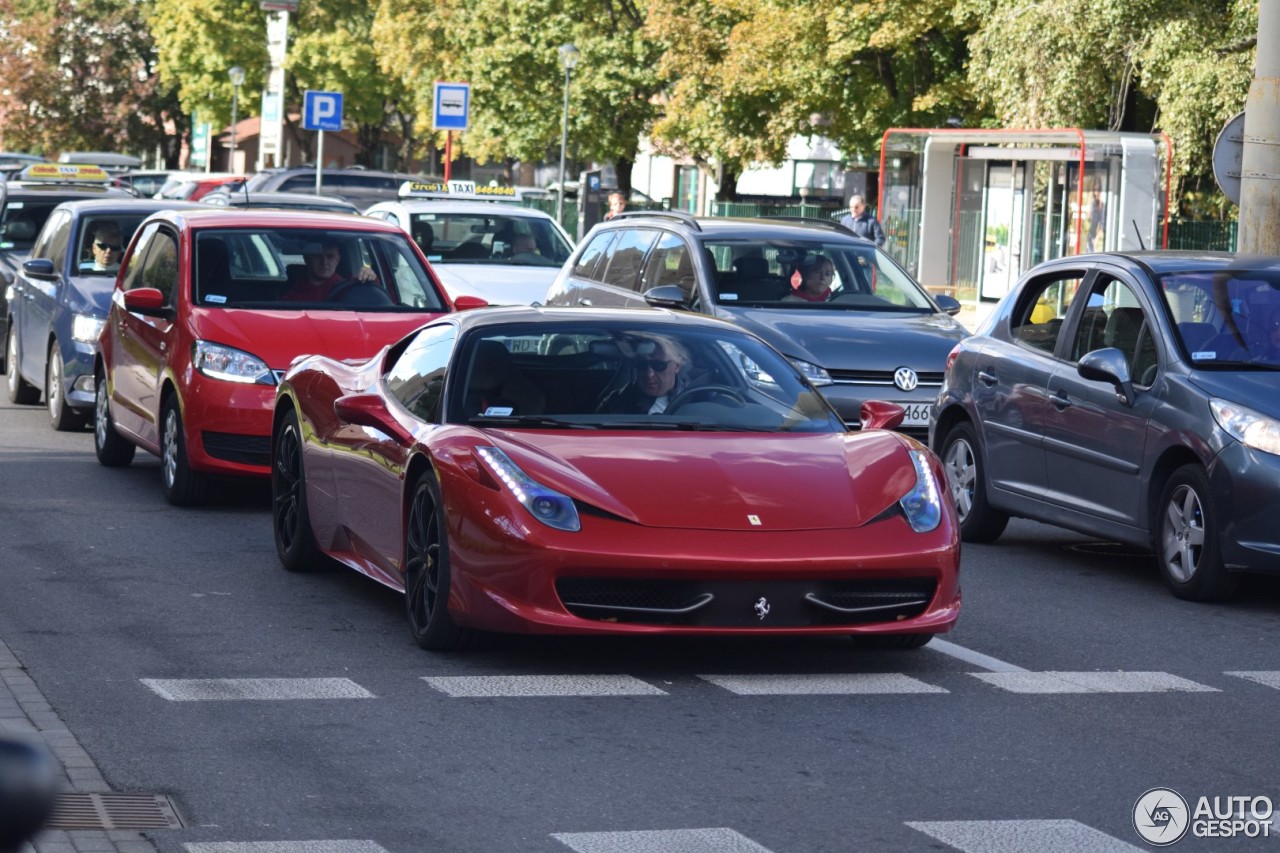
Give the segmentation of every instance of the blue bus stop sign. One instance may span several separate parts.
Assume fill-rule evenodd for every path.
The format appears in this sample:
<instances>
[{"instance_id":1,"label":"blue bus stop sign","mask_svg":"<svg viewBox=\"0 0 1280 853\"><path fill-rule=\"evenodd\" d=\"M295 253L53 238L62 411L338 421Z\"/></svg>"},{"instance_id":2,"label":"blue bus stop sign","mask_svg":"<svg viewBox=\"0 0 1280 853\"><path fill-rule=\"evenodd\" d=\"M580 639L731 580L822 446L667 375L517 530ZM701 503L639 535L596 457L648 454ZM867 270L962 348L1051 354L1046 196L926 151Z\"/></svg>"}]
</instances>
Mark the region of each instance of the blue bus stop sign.
<instances>
[{"instance_id":1,"label":"blue bus stop sign","mask_svg":"<svg viewBox=\"0 0 1280 853\"><path fill-rule=\"evenodd\" d=\"M434 91L433 130L464 131L468 130L470 83L465 83L436 81Z\"/></svg>"},{"instance_id":2,"label":"blue bus stop sign","mask_svg":"<svg viewBox=\"0 0 1280 853\"><path fill-rule=\"evenodd\" d=\"M308 90L304 94L303 126L305 130L328 131L338 131L342 130L343 108L343 93Z\"/></svg>"}]
</instances>

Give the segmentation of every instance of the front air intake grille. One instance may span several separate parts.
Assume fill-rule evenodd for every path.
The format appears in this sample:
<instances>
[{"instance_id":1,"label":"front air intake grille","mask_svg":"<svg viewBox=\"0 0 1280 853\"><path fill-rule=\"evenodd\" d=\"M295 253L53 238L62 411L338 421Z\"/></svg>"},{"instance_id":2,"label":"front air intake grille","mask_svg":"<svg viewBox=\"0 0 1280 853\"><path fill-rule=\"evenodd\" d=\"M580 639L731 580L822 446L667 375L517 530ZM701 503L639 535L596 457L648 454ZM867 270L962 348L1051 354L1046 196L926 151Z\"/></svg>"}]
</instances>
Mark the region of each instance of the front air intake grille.
<instances>
[{"instance_id":1,"label":"front air intake grille","mask_svg":"<svg viewBox=\"0 0 1280 853\"><path fill-rule=\"evenodd\" d=\"M933 597L937 583L931 578L784 581L664 580L585 578L560 578L555 587L567 611L583 619L630 624L738 628L763 628L856 625L899 621L921 615Z\"/></svg>"},{"instance_id":2,"label":"front air intake grille","mask_svg":"<svg viewBox=\"0 0 1280 853\"><path fill-rule=\"evenodd\" d=\"M829 374L834 382L838 384L853 384L890 387L894 387L894 371L856 370L848 370L828 369ZM925 371L917 373L919 387L941 387L943 383L944 373L940 371Z\"/></svg>"},{"instance_id":3,"label":"front air intake grille","mask_svg":"<svg viewBox=\"0 0 1280 853\"><path fill-rule=\"evenodd\" d=\"M259 436L205 431L200 434L205 453L215 458L238 463L261 466L268 466L270 462L270 438L266 436Z\"/></svg>"}]
</instances>

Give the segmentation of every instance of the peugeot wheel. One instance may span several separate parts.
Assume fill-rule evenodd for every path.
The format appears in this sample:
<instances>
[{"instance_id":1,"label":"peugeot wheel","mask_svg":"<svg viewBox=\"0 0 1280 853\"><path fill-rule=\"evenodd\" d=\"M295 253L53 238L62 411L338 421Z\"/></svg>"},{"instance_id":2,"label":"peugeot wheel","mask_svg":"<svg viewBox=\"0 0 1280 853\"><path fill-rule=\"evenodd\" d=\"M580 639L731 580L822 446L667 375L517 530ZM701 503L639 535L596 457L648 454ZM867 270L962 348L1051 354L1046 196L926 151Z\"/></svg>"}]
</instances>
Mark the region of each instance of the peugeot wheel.
<instances>
[{"instance_id":1,"label":"peugeot wheel","mask_svg":"<svg viewBox=\"0 0 1280 853\"><path fill-rule=\"evenodd\" d=\"M1219 546L1216 510L1207 476L1200 466L1192 464L1177 469L1169 479L1157 508L1158 556L1162 578L1174 595L1183 599L1198 601L1218 601L1228 599L1238 588L1239 577L1225 569Z\"/></svg>"},{"instance_id":2,"label":"peugeot wheel","mask_svg":"<svg viewBox=\"0 0 1280 853\"><path fill-rule=\"evenodd\" d=\"M955 424L947 434L943 444L942 458L949 491L959 519L961 537L964 541L981 543L994 541L1002 534L1009 520L1008 514L989 506L986 495L985 464L973 427L967 421Z\"/></svg>"}]
</instances>

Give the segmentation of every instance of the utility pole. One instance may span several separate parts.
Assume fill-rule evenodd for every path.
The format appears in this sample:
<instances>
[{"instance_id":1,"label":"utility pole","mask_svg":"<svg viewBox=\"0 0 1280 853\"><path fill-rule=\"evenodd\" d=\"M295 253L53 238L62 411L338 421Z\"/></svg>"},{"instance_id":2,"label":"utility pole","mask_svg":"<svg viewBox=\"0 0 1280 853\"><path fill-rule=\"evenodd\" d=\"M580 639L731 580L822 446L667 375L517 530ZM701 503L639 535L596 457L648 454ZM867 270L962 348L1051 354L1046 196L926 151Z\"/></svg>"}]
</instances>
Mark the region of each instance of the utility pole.
<instances>
[{"instance_id":1,"label":"utility pole","mask_svg":"<svg viewBox=\"0 0 1280 853\"><path fill-rule=\"evenodd\" d=\"M1280 0L1260 0L1254 76L1247 99L1241 168L1239 231L1237 251L1242 254L1280 255Z\"/></svg>"}]
</instances>

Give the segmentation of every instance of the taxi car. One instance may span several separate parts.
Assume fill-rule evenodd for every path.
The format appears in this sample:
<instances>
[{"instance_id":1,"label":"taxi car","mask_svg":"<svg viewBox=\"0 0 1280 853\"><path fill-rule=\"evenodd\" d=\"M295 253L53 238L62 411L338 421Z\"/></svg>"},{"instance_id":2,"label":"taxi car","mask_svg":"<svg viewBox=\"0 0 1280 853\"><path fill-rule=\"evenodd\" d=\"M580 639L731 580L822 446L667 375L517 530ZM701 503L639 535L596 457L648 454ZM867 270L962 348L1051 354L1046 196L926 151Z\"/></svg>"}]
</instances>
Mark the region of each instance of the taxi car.
<instances>
[{"instance_id":1,"label":"taxi car","mask_svg":"<svg viewBox=\"0 0 1280 853\"><path fill-rule=\"evenodd\" d=\"M400 229L365 217L297 211L203 209L159 212L142 223L129 248L115 286L95 368L95 448L99 463L109 467L128 465L138 447L160 457L163 494L172 505L200 503L211 476L265 477L269 474L272 413L278 380L297 356L319 352L340 359L363 359L453 306L415 246ZM309 276L319 265L326 277L317 289Z\"/></svg>"},{"instance_id":2,"label":"taxi car","mask_svg":"<svg viewBox=\"0 0 1280 853\"><path fill-rule=\"evenodd\" d=\"M43 391L51 424L55 430L78 430L92 416L94 402L93 363L124 247L144 218L160 210L194 206L190 203L130 198L112 198L60 203L53 211L14 280L6 377L9 401L21 404L35 404ZM116 245L104 245L99 239L102 230L109 230ZM94 249L107 263L96 263Z\"/></svg>"},{"instance_id":3,"label":"taxi car","mask_svg":"<svg viewBox=\"0 0 1280 853\"><path fill-rule=\"evenodd\" d=\"M962 310L959 302L950 296L932 296L881 248L830 221L699 217L677 211L624 212L592 228L556 277L544 299L546 305L642 308L663 307L706 314L737 323L784 353L834 405L851 429L859 428L861 403L868 399L888 400L902 406L907 415L899 429L920 439L926 438L933 400L941 387L947 352L968 333L952 316ZM797 298L798 268L813 259L831 266L831 280L826 298L813 302Z\"/></svg>"},{"instance_id":4,"label":"taxi car","mask_svg":"<svg viewBox=\"0 0 1280 853\"><path fill-rule=\"evenodd\" d=\"M505 306L441 317L363 362L319 356L297 360L280 382L273 424L273 522L278 557L288 571L308 571L334 560L403 593L411 636L424 648L446 650L468 646L480 632L653 636L851 636L864 645L918 649L954 626L960 610L959 539L937 457L911 438L884 429L903 416L900 407L869 401L864 406L865 430L851 434L828 403L780 353L734 325L690 313ZM611 405L661 357L663 370L689 377L660 409L620 410Z\"/></svg>"},{"instance_id":5,"label":"taxi car","mask_svg":"<svg viewBox=\"0 0 1280 853\"><path fill-rule=\"evenodd\" d=\"M62 202L80 199L134 197L128 190L110 186L111 176L101 168L89 165L40 162L28 165L12 180L0 182L0 333L8 339L10 330L9 307L14 277L31 250L36 238L54 208ZM7 367L9 344L7 339L5 347L0 353L0 359Z\"/></svg>"},{"instance_id":6,"label":"taxi car","mask_svg":"<svg viewBox=\"0 0 1280 853\"><path fill-rule=\"evenodd\" d=\"M417 241L452 296L472 295L492 304L529 304L540 302L572 250L572 240L552 217L538 210L520 206L521 190L509 187L488 187L468 181L406 182L400 188L398 200L378 203L365 210L366 215L398 224Z\"/></svg>"}]
</instances>

